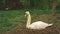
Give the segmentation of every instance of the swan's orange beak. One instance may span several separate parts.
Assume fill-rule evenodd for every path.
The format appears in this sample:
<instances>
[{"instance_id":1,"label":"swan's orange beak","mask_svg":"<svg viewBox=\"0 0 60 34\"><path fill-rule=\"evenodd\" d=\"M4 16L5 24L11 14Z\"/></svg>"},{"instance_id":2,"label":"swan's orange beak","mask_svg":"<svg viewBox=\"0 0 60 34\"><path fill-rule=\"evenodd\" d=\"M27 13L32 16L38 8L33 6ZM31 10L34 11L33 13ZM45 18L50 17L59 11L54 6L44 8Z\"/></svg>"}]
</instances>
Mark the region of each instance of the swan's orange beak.
<instances>
[{"instance_id":1,"label":"swan's orange beak","mask_svg":"<svg viewBox=\"0 0 60 34\"><path fill-rule=\"evenodd\" d=\"M25 14L24 16L27 17L29 15Z\"/></svg>"}]
</instances>

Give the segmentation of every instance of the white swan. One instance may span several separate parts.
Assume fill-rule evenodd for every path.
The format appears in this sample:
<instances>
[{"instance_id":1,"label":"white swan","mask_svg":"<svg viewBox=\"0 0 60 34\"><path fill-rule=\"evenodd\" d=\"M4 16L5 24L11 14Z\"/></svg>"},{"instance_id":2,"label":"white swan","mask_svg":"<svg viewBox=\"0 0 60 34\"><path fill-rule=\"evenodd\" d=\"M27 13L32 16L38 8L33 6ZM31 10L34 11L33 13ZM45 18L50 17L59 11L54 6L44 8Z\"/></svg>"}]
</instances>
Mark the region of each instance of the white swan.
<instances>
[{"instance_id":1,"label":"white swan","mask_svg":"<svg viewBox=\"0 0 60 34\"><path fill-rule=\"evenodd\" d=\"M26 10L25 15L26 17L27 15L27 21L26 28L31 29L41 29L39 30L44 29L49 26L53 25L54 24L49 24L41 21L33 22L31 25L31 16L28 10L27 12Z\"/></svg>"}]
</instances>

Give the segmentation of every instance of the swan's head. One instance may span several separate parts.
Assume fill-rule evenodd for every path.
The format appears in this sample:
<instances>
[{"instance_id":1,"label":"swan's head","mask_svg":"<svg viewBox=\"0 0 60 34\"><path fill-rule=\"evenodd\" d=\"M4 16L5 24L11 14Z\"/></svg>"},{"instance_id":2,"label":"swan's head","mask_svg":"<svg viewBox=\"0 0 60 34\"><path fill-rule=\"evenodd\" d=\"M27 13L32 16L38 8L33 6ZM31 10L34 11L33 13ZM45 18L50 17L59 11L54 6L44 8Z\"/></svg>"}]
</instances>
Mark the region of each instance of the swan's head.
<instances>
[{"instance_id":1,"label":"swan's head","mask_svg":"<svg viewBox=\"0 0 60 34\"><path fill-rule=\"evenodd\" d=\"M27 16L31 13L28 11L27 11L25 12L25 16Z\"/></svg>"}]
</instances>

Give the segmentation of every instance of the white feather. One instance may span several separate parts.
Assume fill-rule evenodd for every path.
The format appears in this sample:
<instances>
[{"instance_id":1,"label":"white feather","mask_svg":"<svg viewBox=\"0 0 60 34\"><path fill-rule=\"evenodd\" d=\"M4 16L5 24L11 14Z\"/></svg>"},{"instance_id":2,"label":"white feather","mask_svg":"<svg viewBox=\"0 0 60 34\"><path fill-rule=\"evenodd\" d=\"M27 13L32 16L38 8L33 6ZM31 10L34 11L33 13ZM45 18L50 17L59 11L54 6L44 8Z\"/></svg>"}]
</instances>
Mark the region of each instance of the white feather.
<instances>
[{"instance_id":1,"label":"white feather","mask_svg":"<svg viewBox=\"0 0 60 34\"><path fill-rule=\"evenodd\" d=\"M49 24L41 21L36 21L38 22L33 22L33 23L29 25L29 29L45 29L47 27L52 25L53 24Z\"/></svg>"},{"instance_id":2,"label":"white feather","mask_svg":"<svg viewBox=\"0 0 60 34\"><path fill-rule=\"evenodd\" d=\"M31 29L44 29L49 26L53 25L54 24L49 24L41 21L33 22L31 25L31 16L29 12L29 11L24 12L28 15L27 17L27 21L26 28Z\"/></svg>"}]
</instances>

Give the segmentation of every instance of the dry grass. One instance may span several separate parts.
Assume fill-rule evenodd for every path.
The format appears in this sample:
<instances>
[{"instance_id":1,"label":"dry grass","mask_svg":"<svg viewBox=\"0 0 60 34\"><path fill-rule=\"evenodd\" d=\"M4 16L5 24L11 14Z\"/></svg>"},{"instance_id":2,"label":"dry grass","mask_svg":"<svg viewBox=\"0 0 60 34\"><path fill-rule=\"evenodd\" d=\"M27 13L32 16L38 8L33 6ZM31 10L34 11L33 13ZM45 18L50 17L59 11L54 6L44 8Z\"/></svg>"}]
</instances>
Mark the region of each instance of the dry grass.
<instances>
[{"instance_id":1,"label":"dry grass","mask_svg":"<svg viewBox=\"0 0 60 34\"><path fill-rule=\"evenodd\" d=\"M32 22L35 21L43 21L47 23L53 23L54 20L55 22L56 17L52 18L54 17L50 14L48 15L46 14L42 14L44 15L37 15L31 18L33 19Z\"/></svg>"},{"instance_id":2,"label":"dry grass","mask_svg":"<svg viewBox=\"0 0 60 34\"><path fill-rule=\"evenodd\" d=\"M54 23L53 26L49 27L45 28L47 29L39 30L32 30L25 28L26 21L27 20L23 18L26 18L22 15L24 15L24 11L19 10L21 11L17 10L19 11L13 10L15 11L1 11L0 14L0 34L60 34L60 13L58 16L58 14L55 16L53 17L50 13L52 12L48 11L47 12L45 11L39 11L41 10L37 11L39 10L35 11L31 11L32 17L32 22L39 21L37 20L41 21L40 20L45 22L48 23ZM18 26L18 24L19 24L19 25Z\"/></svg>"},{"instance_id":3,"label":"dry grass","mask_svg":"<svg viewBox=\"0 0 60 34\"><path fill-rule=\"evenodd\" d=\"M45 28L47 29L41 30L31 30L24 27L26 26L19 26L15 28L11 30L12 31L5 33L8 34L60 34L60 30L57 28L52 26L50 27Z\"/></svg>"}]
</instances>

